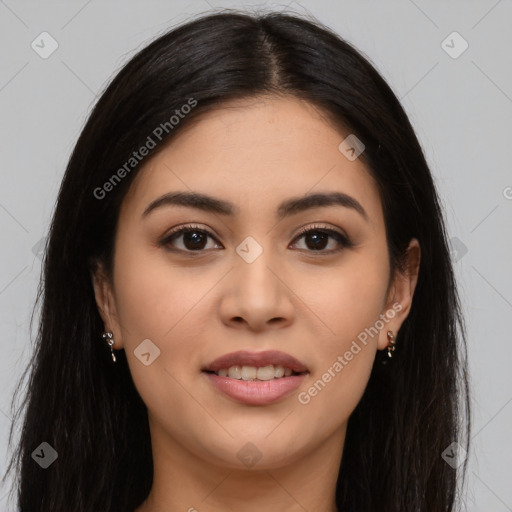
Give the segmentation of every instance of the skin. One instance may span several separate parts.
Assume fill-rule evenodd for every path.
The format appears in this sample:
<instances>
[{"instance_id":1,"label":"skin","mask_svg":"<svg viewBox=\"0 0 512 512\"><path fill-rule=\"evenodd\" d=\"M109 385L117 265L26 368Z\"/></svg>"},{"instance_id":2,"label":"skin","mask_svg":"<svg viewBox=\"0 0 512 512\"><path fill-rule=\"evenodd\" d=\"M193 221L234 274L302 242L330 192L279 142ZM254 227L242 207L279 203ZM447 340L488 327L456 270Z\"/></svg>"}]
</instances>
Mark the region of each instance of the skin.
<instances>
[{"instance_id":1,"label":"skin","mask_svg":"<svg viewBox=\"0 0 512 512\"><path fill-rule=\"evenodd\" d=\"M269 97L232 101L204 115L177 135L164 150L143 165L122 205L116 237L113 280L109 282L100 268L93 276L96 300L107 330L113 331L116 349L125 349L135 384L148 409L154 464L154 482L149 497L135 512L191 511L336 511L334 493L349 417L365 390L377 349L385 350L388 329L396 335L409 312L419 269L420 247L414 238L410 244L406 272L390 274L383 212L376 184L360 158L350 162L337 148L346 136L310 104L293 97ZM310 373L297 391L271 405L259 406L238 403L217 391L200 369L223 354L239 350L261 351L274 349L289 353L307 365ZM277 221L274 212L281 201L309 193L336 191L347 193L363 205L368 221L353 209L337 205L311 209ZM182 206L166 205L143 217L144 210L152 201L170 191L197 191L231 202L241 211L232 217ZM298 402L298 394L309 389L380 315L392 310L395 303L400 309L375 336L370 336L357 354L307 405ZM200 255L180 236L168 245L177 252L158 245L171 228L193 222L216 238L205 237ZM299 228L317 224L346 234L355 246L346 249L330 237L316 252L309 236L297 238ZM263 247L263 253L249 265L234 250L249 235ZM133 353L144 339L149 339L160 349L160 356L146 367ZM255 466L247 467L236 455L250 441L262 456Z\"/></svg>"}]
</instances>

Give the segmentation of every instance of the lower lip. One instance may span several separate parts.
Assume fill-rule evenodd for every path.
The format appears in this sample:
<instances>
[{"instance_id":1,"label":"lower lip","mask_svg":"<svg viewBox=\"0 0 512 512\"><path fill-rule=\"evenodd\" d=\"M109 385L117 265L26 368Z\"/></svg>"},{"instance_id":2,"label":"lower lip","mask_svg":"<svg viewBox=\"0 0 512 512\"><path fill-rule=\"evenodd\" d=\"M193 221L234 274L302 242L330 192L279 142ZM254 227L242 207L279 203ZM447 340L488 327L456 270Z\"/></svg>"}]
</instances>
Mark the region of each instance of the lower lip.
<instances>
[{"instance_id":1,"label":"lower lip","mask_svg":"<svg viewBox=\"0 0 512 512\"><path fill-rule=\"evenodd\" d=\"M214 373L203 372L217 389L229 397L242 403L253 405L266 405L277 401L290 394L298 388L305 378L306 374L295 375L266 381L247 381L235 379L227 377L221 377Z\"/></svg>"}]
</instances>

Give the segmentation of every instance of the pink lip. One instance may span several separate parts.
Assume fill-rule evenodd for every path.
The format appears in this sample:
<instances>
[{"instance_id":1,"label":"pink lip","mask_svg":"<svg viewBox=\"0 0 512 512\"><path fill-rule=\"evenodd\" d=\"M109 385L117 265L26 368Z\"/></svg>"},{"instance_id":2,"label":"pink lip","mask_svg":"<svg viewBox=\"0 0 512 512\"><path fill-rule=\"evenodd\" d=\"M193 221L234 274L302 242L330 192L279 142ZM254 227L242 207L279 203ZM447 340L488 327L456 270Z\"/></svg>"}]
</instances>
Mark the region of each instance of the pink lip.
<instances>
[{"instance_id":1,"label":"pink lip","mask_svg":"<svg viewBox=\"0 0 512 512\"><path fill-rule=\"evenodd\" d=\"M203 368L202 371L210 371L217 372L222 369L226 369L232 366L247 366L262 367L270 365L280 365L288 368L297 373L303 373L308 372L307 367L302 363L290 355L283 352L271 350L271 351L254 352L244 351L239 351L226 354L218 358Z\"/></svg>"},{"instance_id":2,"label":"pink lip","mask_svg":"<svg viewBox=\"0 0 512 512\"><path fill-rule=\"evenodd\" d=\"M302 382L306 376L306 374L295 375L267 381L257 381L259 380L246 381L225 377L218 376L214 373L209 373L203 372L216 389L235 400L246 404L255 405L264 405L272 403L292 393Z\"/></svg>"}]
</instances>

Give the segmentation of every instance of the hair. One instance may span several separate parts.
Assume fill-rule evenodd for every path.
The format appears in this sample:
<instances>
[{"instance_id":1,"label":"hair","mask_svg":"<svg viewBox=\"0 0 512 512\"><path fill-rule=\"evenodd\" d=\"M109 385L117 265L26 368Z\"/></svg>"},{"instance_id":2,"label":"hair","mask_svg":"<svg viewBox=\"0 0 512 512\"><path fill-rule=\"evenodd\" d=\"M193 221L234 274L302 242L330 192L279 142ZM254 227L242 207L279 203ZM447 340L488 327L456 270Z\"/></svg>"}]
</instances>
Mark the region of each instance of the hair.
<instances>
[{"instance_id":1,"label":"hair","mask_svg":"<svg viewBox=\"0 0 512 512\"><path fill-rule=\"evenodd\" d=\"M417 137L397 97L368 59L333 31L318 22L291 14L224 11L204 14L159 36L127 62L102 93L81 133L65 170L49 232L35 307L42 301L33 358L18 386L16 396L29 373L22 402L17 409L9 440L11 444L14 423L24 416L17 447L6 472L17 469L16 493L21 512L105 512L132 511L143 502L152 487L153 469L147 410L133 383L124 351L117 352L117 364L112 364L108 347L101 338L104 327L95 301L91 272L101 263L111 279L115 236L121 203L142 164L138 163L113 184L112 178L141 146L183 105L197 103L172 129L167 126L151 157L184 128L227 101L269 95L299 98L318 108L344 132L355 134L366 146L360 157L377 183L383 208L391 271L403 270L408 242L416 237L421 247L421 264L411 309L398 334L397 349L388 365L383 365L384 351L378 351L366 390L350 417L336 487L336 506L345 512L452 512L458 497L458 477L466 472L467 459L456 471L442 459L442 452L455 441L469 450L470 417L465 327L452 266L443 214L432 176ZM30 456L44 440L58 452L58 460L44 471ZM101 199L94 193L108 182L112 184Z\"/></svg>"}]
</instances>

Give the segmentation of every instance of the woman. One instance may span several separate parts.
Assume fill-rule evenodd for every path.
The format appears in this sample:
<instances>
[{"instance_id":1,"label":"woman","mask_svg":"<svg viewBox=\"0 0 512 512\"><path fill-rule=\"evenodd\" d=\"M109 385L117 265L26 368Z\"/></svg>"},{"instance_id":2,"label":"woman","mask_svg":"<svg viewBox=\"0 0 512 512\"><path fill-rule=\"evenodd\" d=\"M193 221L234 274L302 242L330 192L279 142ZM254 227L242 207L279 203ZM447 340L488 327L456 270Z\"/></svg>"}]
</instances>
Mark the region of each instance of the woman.
<instances>
[{"instance_id":1,"label":"woman","mask_svg":"<svg viewBox=\"0 0 512 512\"><path fill-rule=\"evenodd\" d=\"M279 13L256 16L234 12L203 16L166 33L137 54L118 74L98 101L75 147L60 189L45 257L40 330L28 387L22 437L12 465L19 468L19 507L22 512L219 510L332 511L453 511L458 470L466 465L446 463L469 426L464 330L439 199L418 140L398 100L374 68L354 48L321 24Z\"/></svg>"}]
</instances>

